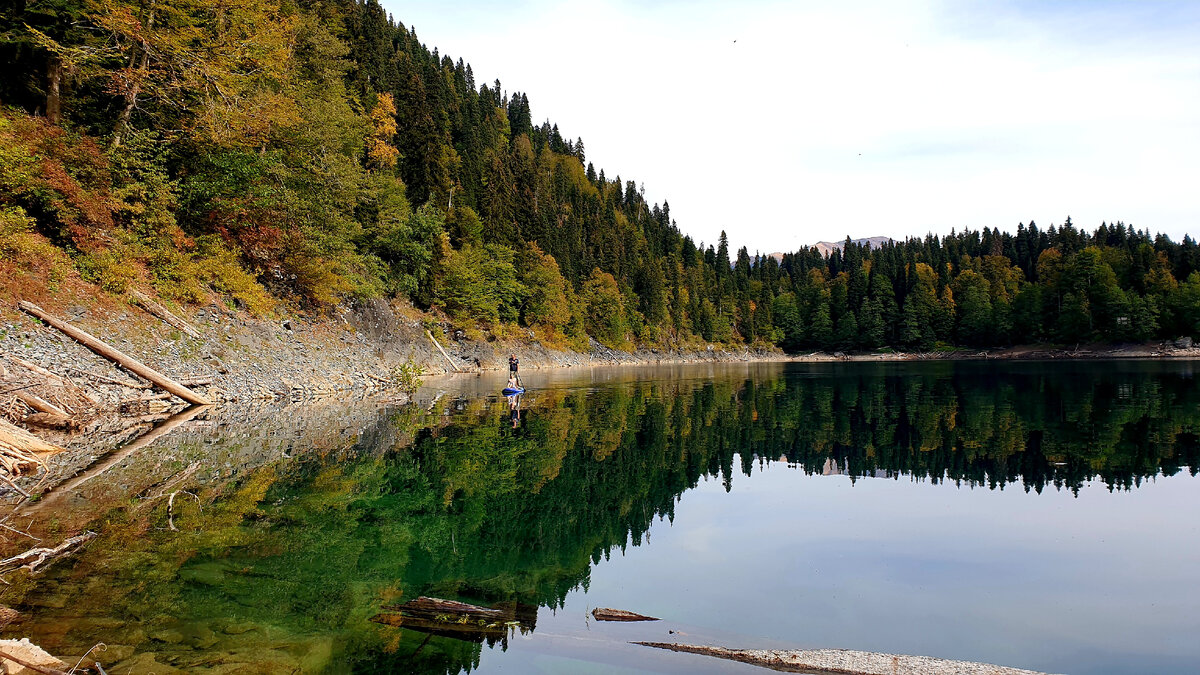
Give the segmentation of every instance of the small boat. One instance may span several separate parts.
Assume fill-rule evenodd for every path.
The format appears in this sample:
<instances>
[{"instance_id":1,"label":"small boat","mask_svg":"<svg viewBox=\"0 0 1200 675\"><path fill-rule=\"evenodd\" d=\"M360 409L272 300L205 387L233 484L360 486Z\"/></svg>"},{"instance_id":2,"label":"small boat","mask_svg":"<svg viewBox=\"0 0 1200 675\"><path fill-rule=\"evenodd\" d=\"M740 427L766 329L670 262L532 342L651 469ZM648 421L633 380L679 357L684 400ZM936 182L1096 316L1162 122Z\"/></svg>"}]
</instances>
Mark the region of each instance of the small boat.
<instances>
[{"instance_id":1,"label":"small boat","mask_svg":"<svg viewBox=\"0 0 1200 675\"><path fill-rule=\"evenodd\" d=\"M514 388L506 387L501 391L505 395L514 395L524 393L525 389L522 387Z\"/></svg>"}]
</instances>

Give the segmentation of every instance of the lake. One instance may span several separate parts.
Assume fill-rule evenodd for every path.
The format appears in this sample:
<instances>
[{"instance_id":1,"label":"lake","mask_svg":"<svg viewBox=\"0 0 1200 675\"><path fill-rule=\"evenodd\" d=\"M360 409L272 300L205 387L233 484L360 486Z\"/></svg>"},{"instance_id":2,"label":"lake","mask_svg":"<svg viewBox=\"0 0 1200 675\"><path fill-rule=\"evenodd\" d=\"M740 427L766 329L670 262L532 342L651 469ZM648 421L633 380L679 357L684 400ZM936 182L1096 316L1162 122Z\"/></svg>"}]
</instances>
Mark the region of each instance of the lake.
<instances>
[{"instance_id":1,"label":"lake","mask_svg":"<svg viewBox=\"0 0 1200 675\"><path fill-rule=\"evenodd\" d=\"M497 395L504 374L432 380L410 406L349 402L203 415L117 463L73 492L45 500L35 530L53 542L87 527L101 533L85 550L34 577L12 574L1 599L29 616L3 636L30 638L55 654L79 656L98 641L107 672L534 672L766 672L752 667L628 644L640 640L760 648L843 648L972 660L1060 673L1176 673L1200 663L1200 543L1196 515L1200 510L1200 395L1194 362L1112 362L929 362L724 365L525 373L530 391L516 401ZM394 607L420 595L504 608L512 620L499 631L406 624ZM661 617L660 623L597 623L587 613L606 606Z\"/></svg>"}]
</instances>

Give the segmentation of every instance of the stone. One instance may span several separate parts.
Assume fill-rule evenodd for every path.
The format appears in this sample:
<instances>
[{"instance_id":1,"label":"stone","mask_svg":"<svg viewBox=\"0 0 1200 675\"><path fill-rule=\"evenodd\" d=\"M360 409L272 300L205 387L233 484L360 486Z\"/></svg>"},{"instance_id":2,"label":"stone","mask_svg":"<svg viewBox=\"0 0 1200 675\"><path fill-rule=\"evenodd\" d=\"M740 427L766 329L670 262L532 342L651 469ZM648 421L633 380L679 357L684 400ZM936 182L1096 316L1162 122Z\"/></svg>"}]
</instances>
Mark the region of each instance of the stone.
<instances>
[{"instance_id":1,"label":"stone","mask_svg":"<svg viewBox=\"0 0 1200 675\"><path fill-rule=\"evenodd\" d=\"M65 663L46 652L26 638L18 640L0 640L0 651L14 656L34 665L61 670L66 667ZM37 672L11 661L0 659L0 673L7 675L33 675Z\"/></svg>"},{"instance_id":2,"label":"stone","mask_svg":"<svg viewBox=\"0 0 1200 675\"><path fill-rule=\"evenodd\" d=\"M170 644L177 644L183 641L184 637L182 633L178 630L172 629L167 629L150 633L149 637L153 640Z\"/></svg>"},{"instance_id":3,"label":"stone","mask_svg":"<svg viewBox=\"0 0 1200 675\"><path fill-rule=\"evenodd\" d=\"M171 675L185 672L181 670L157 660L157 655L151 652L144 652L107 668L109 672L133 675L148 675L152 673L159 675Z\"/></svg>"},{"instance_id":4,"label":"stone","mask_svg":"<svg viewBox=\"0 0 1200 675\"><path fill-rule=\"evenodd\" d=\"M1178 348L1183 349L1191 349L1194 343L1193 340L1190 336L1185 336L1179 338L1174 341L1174 345Z\"/></svg>"},{"instance_id":5,"label":"stone","mask_svg":"<svg viewBox=\"0 0 1200 675\"><path fill-rule=\"evenodd\" d=\"M182 632L185 643L197 649L208 649L217 643L218 639L214 631L204 624L192 624L183 627Z\"/></svg>"},{"instance_id":6,"label":"stone","mask_svg":"<svg viewBox=\"0 0 1200 675\"><path fill-rule=\"evenodd\" d=\"M222 632L228 635L240 635L251 631L258 630L258 626L251 622L230 621L221 628Z\"/></svg>"}]
</instances>

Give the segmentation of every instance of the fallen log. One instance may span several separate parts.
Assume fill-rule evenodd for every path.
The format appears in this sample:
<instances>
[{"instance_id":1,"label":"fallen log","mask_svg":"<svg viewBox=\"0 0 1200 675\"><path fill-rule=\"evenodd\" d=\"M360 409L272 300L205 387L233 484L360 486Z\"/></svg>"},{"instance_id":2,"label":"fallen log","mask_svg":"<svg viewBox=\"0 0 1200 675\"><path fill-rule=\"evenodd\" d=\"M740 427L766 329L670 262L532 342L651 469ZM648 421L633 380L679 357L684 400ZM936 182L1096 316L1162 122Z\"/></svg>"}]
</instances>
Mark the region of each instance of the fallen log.
<instances>
[{"instance_id":1,"label":"fallen log","mask_svg":"<svg viewBox=\"0 0 1200 675\"><path fill-rule=\"evenodd\" d=\"M652 621L658 621L659 618L647 616L624 610L608 608L594 608L591 615L598 621L614 621L629 622Z\"/></svg>"},{"instance_id":2,"label":"fallen log","mask_svg":"<svg viewBox=\"0 0 1200 675\"><path fill-rule=\"evenodd\" d=\"M455 373L459 372L458 367L441 345L434 337L431 331L427 329L427 335L433 343L446 359Z\"/></svg>"},{"instance_id":3,"label":"fallen log","mask_svg":"<svg viewBox=\"0 0 1200 675\"><path fill-rule=\"evenodd\" d=\"M820 672L847 675L926 675L930 673L986 673L990 675L1044 675L1034 671L978 663L919 656L898 655L839 649L795 650L754 650L732 649L713 646L638 641L632 644L679 652L710 656L749 664L783 672L804 673Z\"/></svg>"},{"instance_id":4,"label":"fallen log","mask_svg":"<svg viewBox=\"0 0 1200 675\"><path fill-rule=\"evenodd\" d=\"M412 601L383 607L387 612L378 614L370 618L371 622L411 629L429 634L478 643L486 641L490 644L500 641L506 641L511 630L515 628L523 632L532 631L536 625L537 607L513 602L500 604L490 608L460 602L422 596Z\"/></svg>"},{"instance_id":5,"label":"fallen log","mask_svg":"<svg viewBox=\"0 0 1200 675\"><path fill-rule=\"evenodd\" d=\"M183 320L143 293L135 289L131 293L133 300L146 311L191 337L197 339L201 338L200 333Z\"/></svg>"},{"instance_id":6,"label":"fallen log","mask_svg":"<svg viewBox=\"0 0 1200 675\"><path fill-rule=\"evenodd\" d=\"M9 357L13 362L34 373L43 377L48 385L60 388L71 395L78 397L88 404L95 404L99 402L86 391L65 377L53 372L34 363L10 355Z\"/></svg>"},{"instance_id":7,"label":"fallen log","mask_svg":"<svg viewBox=\"0 0 1200 675\"><path fill-rule=\"evenodd\" d=\"M441 614L461 616L465 616L475 619L502 619L506 615L503 610L484 607L461 602L421 596L416 599L401 604L385 606L386 610L397 611L412 615L434 615Z\"/></svg>"},{"instance_id":8,"label":"fallen log","mask_svg":"<svg viewBox=\"0 0 1200 675\"><path fill-rule=\"evenodd\" d=\"M40 375L45 378L50 385L63 388L82 398L88 402L94 404L98 401L86 391L75 384L65 377L51 371L38 365L11 355L9 358L15 363L36 374Z\"/></svg>"},{"instance_id":9,"label":"fallen log","mask_svg":"<svg viewBox=\"0 0 1200 675\"><path fill-rule=\"evenodd\" d=\"M46 413L63 417L71 416L64 410L27 391L19 390L12 394L36 412Z\"/></svg>"},{"instance_id":10,"label":"fallen log","mask_svg":"<svg viewBox=\"0 0 1200 675\"><path fill-rule=\"evenodd\" d=\"M209 405L210 401L155 370L119 351L84 331L67 322L54 317L35 305L26 301L20 301L17 306L22 310L38 318L89 348L94 352L186 401L199 405Z\"/></svg>"},{"instance_id":11,"label":"fallen log","mask_svg":"<svg viewBox=\"0 0 1200 675\"><path fill-rule=\"evenodd\" d=\"M180 378L177 381L181 384L188 387L203 386L207 386L212 384L215 379L211 376L194 376L196 377Z\"/></svg>"},{"instance_id":12,"label":"fallen log","mask_svg":"<svg viewBox=\"0 0 1200 675\"><path fill-rule=\"evenodd\" d=\"M25 424L50 429L77 430L81 427L81 423L77 420L69 416L58 415L50 413L40 412L27 415L20 420Z\"/></svg>"},{"instance_id":13,"label":"fallen log","mask_svg":"<svg viewBox=\"0 0 1200 675\"><path fill-rule=\"evenodd\" d=\"M45 378L51 385L58 386L66 386L67 382L63 377L31 362L10 355L8 358L17 364L28 370Z\"/></svg>"},{"instance_id":14,"label":"fallen log","mask_svg":"<svg viewBox=\"0 0 1200 675\"><path fill-rule=\"evenodd\" d=\"M150 389L151 385L143 383L131 382L94 373L80 369L76 369L76 371L88 377L100 382L136 389Z\"/></svg>"},{"instance_id":15,"label":"fallen log","mask_svg":"<svg viewBox=\"0 0 1200 675\"><path fill-rule=\"evenodd\" d=\"M0 450L37 455L53 454L61 452L63 448L44 441L24 430L0 418Z\"/></svg>"},{"instance_id":16,"label":"fallen log","mask_svg":"<svg viewBox=\"0 0 1200 675\"><path fill-rule=\"evenodd\" d=\"M39 567L56 558L67 554L74 548L98 536L95 531L88 531L82 534L66 539L58 546L53 548L43 547L38 547L4 560L0 561L0 570L8 570L23 568L33 572Z\"/></svg>"}]
</instances>

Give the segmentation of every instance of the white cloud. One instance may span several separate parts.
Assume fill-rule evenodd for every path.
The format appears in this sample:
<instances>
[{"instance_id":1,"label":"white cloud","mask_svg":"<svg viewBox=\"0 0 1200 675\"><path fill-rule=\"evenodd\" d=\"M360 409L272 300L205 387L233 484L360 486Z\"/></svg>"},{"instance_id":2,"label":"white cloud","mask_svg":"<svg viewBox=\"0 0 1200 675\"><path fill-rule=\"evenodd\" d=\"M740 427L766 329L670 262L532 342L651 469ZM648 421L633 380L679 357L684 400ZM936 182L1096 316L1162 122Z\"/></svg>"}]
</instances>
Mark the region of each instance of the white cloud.
<instances>
[{"instance_id":1,"label":"white cloud","mask_svg":"<svg viewBox=\"0 0 1200 675\"><path fill-rule=\"evenodd\" d=\"M764 251L787 250L823 239L882 234L900 237L969 226L1014 229L1018 221L1060 222L1068 215L1085 228L1117 219L1179 238L1200 221L1200 201L1193 196L1200 181L1200 45L1194 42L1195 17L1145 11L1146 4L1098 4L1076 14L1023 9L1020 4L913 2L773 3L669 3L647 6L602 0L598 2L533 2L507 7L487 5L447 12L442 5L384 3L399 21L416 26L423 41L473 65L478 83L499 77L506 89L528 92L536 121L549 117L567 137L583 136L590 158L611 176L644 183L649 201L668 199L683 231L709 243L725 228L734 244Z\"/></svg>"}]
</instances>

